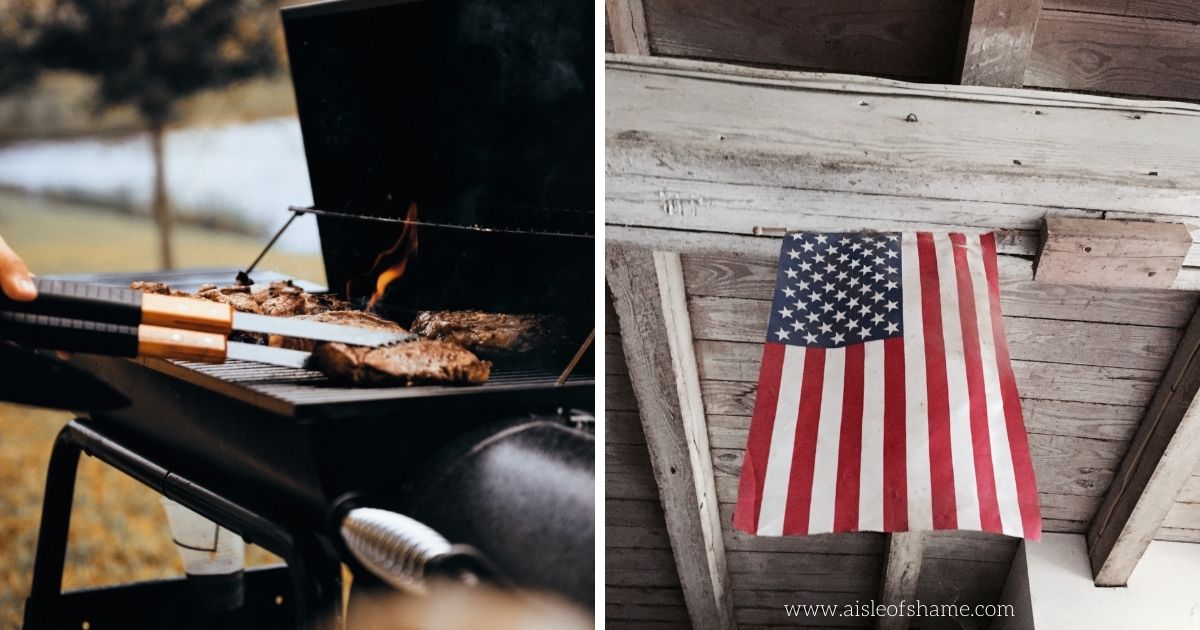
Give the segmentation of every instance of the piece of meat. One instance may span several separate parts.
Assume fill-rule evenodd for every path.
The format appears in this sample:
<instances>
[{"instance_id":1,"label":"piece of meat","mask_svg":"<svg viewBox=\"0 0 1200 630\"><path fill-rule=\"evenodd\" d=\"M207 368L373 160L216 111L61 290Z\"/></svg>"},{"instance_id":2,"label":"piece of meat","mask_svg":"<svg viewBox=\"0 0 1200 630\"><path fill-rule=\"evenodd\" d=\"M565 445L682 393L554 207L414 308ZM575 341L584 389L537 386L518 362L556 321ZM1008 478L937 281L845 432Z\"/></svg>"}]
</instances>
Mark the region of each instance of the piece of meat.
<instances>
[{"instance_id":1,"label":"piece of meat","mask_svg":"<svg viewBox=\"0 0 1200 630\"><path fill-rule=\"evenodd\" d=\"M312 353L312 365L336 383L365 386L378 385L458 384L482 384L488 380L491 363L483 360L459 345L442 341L423 339L374 348L369 348L329 342L318 343Z\"/></svg>"},{"instance_id":2,"label":"piece of meat","mask_svg":"<svg viewBox=\"0 0 1200 630\"><path fill-rule=\"evenodd\" d=\"M450 341L476 352L484 354L523 354L556 349L562 340L563 321L557 316L533 314L502 314L471 310L461 311L423 311L418 314L411 325L411 332L428 338Z\"/></svg>"},{"instance_id":3,"label":"piece of meat","mask_svg":"<svg viewBox=\"0 0 1200 630\"><path fill-rule=\"evenodd\" d=\"M202 291L197 292L196 297L216 302L229 304L236 310L243 312L261 314L262 310L251 294L248 287L241 287L237 286L217 288L209 288L205 285L201 287Z\"/></svg>"},{"instance_id":4,"label":"piece of meat","mask_svg":"<svg viewBox=\"0 0 1200 630\"><path fill-rule=\"evenodd\" d=\"M167 295L171 295L172 291L169 285L165 283L149 281L135 281L130 283L130 288L143 293L147 293Z\"/></svg>"},{"instance_id":5,"label":"piece of meat","mask_svg":"<svg viewBox=\"0 0 1200 630\"><path fill-rule=\"evenodd\" d=\"M299 315L304 315L306 311L305 307L306 301L303 295L292 293L282 293L260 303L260 307L263 314L267 315L289 317Z\"/></svg>"},{"instance_id":6,"label":"piece of meat","mask_svg":"<svg viewBox=\"0 0 1200 630\"><path fill-rule=\"evenodd\" d=\"M401 333L408 332L405 328L394 322L360 311L342 310L338 311L328 311L312 314L299 315L294 318L303 320L342 324L368 329L390 331ZM267 345L305 351L312 351L316 342L307 339L289 338L278 335L270 335Z\"/></svg>"}]
</instances>

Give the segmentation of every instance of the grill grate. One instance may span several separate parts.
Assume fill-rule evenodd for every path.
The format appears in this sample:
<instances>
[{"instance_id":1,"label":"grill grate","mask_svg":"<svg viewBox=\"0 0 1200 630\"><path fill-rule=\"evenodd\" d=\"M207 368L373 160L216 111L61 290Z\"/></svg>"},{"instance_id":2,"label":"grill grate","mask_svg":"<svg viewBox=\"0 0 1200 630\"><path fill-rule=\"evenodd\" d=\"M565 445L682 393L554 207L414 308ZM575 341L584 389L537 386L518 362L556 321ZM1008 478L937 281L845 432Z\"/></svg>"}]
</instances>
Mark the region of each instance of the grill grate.
<instances>
[{"instance_id":1,"label":"grill grate","mask_svg":"<svg viewBox=\"0 0 1200 630\"><path fill-rule=\"evenodd\" d=\"M353 403L362 403L409 400L420 398L468 396L502 391L555 389L558 369L494 365L488 382L482 385L459 386L431 385L388 387L349 387L333 383L318 371L231 360L223 364L212 364L146 359L144 363L150 367L276 413L290 416L304 413L326 416L347 414L358 411ZM594 377L586 374L573 374L561 388L594 387Z\"/></svg>"}]
</instances>

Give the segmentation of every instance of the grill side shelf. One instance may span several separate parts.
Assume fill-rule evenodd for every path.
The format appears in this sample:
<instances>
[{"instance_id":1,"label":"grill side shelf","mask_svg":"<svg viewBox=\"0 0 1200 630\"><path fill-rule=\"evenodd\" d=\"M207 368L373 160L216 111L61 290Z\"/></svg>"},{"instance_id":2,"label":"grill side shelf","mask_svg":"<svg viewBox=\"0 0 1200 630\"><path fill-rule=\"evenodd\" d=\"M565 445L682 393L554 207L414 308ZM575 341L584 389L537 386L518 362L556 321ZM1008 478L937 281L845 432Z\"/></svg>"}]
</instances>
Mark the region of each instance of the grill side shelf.
<instances>
[{"instance_id":1,"label":"grill side shelf","mask_svg":"<svg viewBox=\"0 0 1200 630\"><path fill-rule=\"evenodd\" d=\"M394 402L443 399L466 399L493 394L529 392L550 395L567 394L574 395L581 389L594 390L594 378L589 375L574 375L562 386L554 385L558 374L554 370L509 368L493 369L492 377L486 384L473 386L435 385L359 388L333 385L321 372L236 361L213 365L152 359L139 361L145 366L274 413L289 417L312 416L341 416L364 412L363 406Z\"/></svg>"}]
</instances>

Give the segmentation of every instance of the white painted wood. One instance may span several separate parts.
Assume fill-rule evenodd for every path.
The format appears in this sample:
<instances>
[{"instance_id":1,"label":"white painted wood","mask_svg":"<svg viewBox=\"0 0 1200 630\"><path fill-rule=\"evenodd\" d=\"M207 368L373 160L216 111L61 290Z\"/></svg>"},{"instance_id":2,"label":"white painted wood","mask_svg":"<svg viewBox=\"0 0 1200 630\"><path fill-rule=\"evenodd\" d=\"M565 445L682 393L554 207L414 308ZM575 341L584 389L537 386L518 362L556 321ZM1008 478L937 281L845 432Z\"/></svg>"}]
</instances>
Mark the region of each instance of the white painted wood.
<instances>
[{"instance_id":1,"label":"white painted wood","mask_svg":"<svg viewBox=\"0 0 1200 630\"><path fill-rule=\"evenodd\" d=\"M693 628L736 628L715 490L702 400L679 254L609 247L606 253L607 279L618 318L631 387L636 397L650 460L658 486L679 579ZM614 445L607 445L605 461L619 470L620 451L608 452Z\"/></svg>"},{"instance_id":2,"label":"white painted wood","mask_svg":"<svg viewBox=\"0 0 1200 630\"><path fill-rule=\"evenodd\" d=\"M1098 102L1002 91L995 98L1033 99L1020 102L977 101L978 93L944 87L935 99L929 88L897 88L895 82L839 81L804 73L745 71L695 62L684 69L651 58L637 62L624 57L607 68L606 166L610 176L678 177L708 182L954 200L1196 216L1200 192L1200 159L1191 140L1200 133L1195 107L1172 106L1150 115L1144 102L1114 99Z\"/></svg>"},{"instance_id":3,"label":"white painted wood","mask_svg":"<svg viewBox=\"0 0 1200 630\"><path fill-rule=\"evenodd\" d=\"M1099 588L1092 583L1086 544L1083 536L1066 534L1046 534L1040 542L1028 542L1023 546L1028 568L1033 625L1020 627L1047 630L1063 628L1135 628L1185 630L1200 630L1200 617L1195 613L1200 607L1200 589L1196 589L1196 576L1200 574L1200 545L1156 541L1150 544L1141 563L1126 588Z\"/></svg>"},{"instance_id":4,"label":"white painted wood","mask_svg":"<svg viewBox=\"0 0 1200 630\"><path fill-rule=\"evenodd\" d=\"M880 592L880 603L885 606L896 606L898 610L902 602L912 603L916 595L927 538L925 531L888 534L888 546ZM877 620L876 628L883 630L903 630L908 627L908 618L904 614L880 616Z\"/></svg>"},{"instance_id":5,"label":"white painted wood","mask_svg":"<svg viewBox=\"0 0 1200 630\"><path fill-rule=\"evenodd\" d=\"M1136 100L1079 93L946 84L916 83L870 76L845 74L781 70L679 58L657 58L654 64L656 68L683 76L722 77L731 80L751 80L756 85L786 87L790 88L895 95L901 94L917 97L944 98L1002 104L1037 105L1052 103L1061 107L1127 110L1135 104L1141 112L1200 116L1200 104L1161 100ZM629 68L645 71L646 66L639 57L609 53L605 59L608 68Z\"/></svg>"},{"instance_id":6,"label":"white painted wood","mask_svg":"<svg viewBox=\"0 0 1200 630\"><path fill-rule=\"evenodd\" d=\"M1089 553L1097 585L1125 586L1142 555L1161 527L1176 498L1189 480L1200 456L1200 358L1200 310L1192 321L1166 371L1139 430L1136 434L1088 533Z\"/></svg>"}]
</instances>

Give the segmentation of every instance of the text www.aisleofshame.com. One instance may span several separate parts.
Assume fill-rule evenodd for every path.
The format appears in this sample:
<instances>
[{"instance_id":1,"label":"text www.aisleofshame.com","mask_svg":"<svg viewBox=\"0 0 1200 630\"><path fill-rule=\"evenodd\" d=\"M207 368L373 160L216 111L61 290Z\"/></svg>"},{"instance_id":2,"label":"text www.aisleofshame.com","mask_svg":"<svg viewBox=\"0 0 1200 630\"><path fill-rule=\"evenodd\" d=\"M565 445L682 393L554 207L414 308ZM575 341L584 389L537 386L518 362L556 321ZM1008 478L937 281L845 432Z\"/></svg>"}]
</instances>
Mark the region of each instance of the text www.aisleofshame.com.
<instances>
[{"instance_id":1,"label":"text www.aisleofshame.com","mask_svg":"<svg viewBox=\"0 0 1200 630\"><path fill-rule=\"evenodd\" d=\"M872 600L868 602L856 602L852 604L784 604L786 617L944 617L948 618L979 617L1010 617L1014 615L1013 605L1007 604L927 604L918 600L911 602L903 600L895 604L878 603Z\"/></svg>"}]
</instances>

